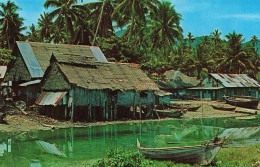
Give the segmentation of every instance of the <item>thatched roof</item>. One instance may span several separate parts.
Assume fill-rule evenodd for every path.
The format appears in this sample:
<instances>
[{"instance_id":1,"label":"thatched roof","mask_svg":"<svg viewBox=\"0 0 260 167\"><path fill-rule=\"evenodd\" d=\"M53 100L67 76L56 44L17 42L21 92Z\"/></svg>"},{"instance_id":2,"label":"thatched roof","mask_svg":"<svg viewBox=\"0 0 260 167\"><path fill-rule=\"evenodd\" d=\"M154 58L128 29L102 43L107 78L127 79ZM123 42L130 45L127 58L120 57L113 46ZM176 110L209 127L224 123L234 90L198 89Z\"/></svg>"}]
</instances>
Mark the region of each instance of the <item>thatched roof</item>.
<instances>
[{"instance_id":1,"label":"thatched roof","mask_svg":"<svg viewBox=\"0 0 260 167\"><path fill-rule=\"evenodd\" d=\"M180 72L181 71L169 70L171 71L167 71L164 73L165 77L165 81L159 81L157 84L159 88L164 89L177 89L193 87L197 86L200 82L199 80L198 80L194 77L190 77Z\"/></svg>"},{"instance_id":2,"label":"thatched roof","mask_svg":"<svg viewBox=\"0 0 260 167\"><path fill-rule=\"evenodd\" d=\"M51 70L51 65L48 69L44 77L48 78L48 75L55 75L54 78L58 78L60 74L59 73L63 74L66 81L71 85L76 85L76 86L88 89L105 89L126 91L131 90L137 91L154 90L159 90L156 84L148 77L146 75L140 68L127 64L123 64L103 62L99 62L79 61L84 58L77 56L71 56L53 55L51 59L53 67L57 65L60 71L58 74L55 69L53 73ZM52 81L56 83L50 83L48 80L48 85L44 84L44 89L48 90L49 89L53 90L55 86L57 81ZM60 83L57 87L59 89L64 89L59 86L64 84Z\"/></svg>"},{"instance_id":3,"label":"thatched roof","mask_svg":"<svg viewBox=\"0 0 260 167\"><path fill-rule=\"evenodd\" d=\"M34 42L29 42L17 41L17 47L14 49L19 53L14 53L20 56L22 60L17 63L12 63L13 65L9 67L13 69L8 70L10 76L6 77L10 80L29 80L33 78L41 78L47 68L50 64L50 59L52 54L81 56L80 57L84 58L84 61L90 61L107 62L106 58L98 47L94 46L81 45L59 44L44 43ZM22 69L20 68L16 68L17 65L24 66L26 67Z\"/></svg>"},{"instance_id":4,"label":"thatched roof","mask_svg":"<svg viewBox=\"0 0 260 167\"><path fill-rule=\"evenodd\" d=\"M74 84L80 87L91 89L104 89L119 90L123 91L132 90L140 91L149 90L158 90L157 85L149 78L144 74L142 70L132 66L125 64L103 63L96 63L89 66L80 66L68 64L60 64L59 67L71 84Z\"/></svg>"}]
</instances>

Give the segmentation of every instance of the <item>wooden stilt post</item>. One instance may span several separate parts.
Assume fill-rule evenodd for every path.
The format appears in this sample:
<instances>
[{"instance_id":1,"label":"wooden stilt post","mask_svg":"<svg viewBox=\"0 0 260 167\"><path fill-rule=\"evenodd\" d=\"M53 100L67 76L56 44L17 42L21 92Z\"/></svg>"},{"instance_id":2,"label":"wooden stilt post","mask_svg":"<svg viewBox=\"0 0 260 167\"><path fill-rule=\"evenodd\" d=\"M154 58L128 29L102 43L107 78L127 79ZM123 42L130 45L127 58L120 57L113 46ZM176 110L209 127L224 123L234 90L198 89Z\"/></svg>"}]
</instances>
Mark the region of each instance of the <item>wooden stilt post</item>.
<instances>
[{"instance_id":1,"label":"wooden stilt post","mask_svg":"<svg viewBox=\"0 0 260 167\"><path fill-rule=\"evenodd\" d=\"M142 109L141 100L139 103L139 119L141 119Z\"/></svg>"}]
</instances>

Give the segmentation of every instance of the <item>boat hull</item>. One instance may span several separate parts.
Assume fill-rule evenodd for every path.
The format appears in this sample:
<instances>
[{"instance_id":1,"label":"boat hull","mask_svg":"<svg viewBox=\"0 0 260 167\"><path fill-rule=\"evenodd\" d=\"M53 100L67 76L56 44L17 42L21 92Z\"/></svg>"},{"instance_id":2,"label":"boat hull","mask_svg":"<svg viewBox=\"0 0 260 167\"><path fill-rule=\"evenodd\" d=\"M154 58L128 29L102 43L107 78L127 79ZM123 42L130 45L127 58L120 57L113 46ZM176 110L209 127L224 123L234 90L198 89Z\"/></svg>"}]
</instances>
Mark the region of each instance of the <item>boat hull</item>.
<instances>
[{"instance_id":1,"label":"boat hull","mask_svg":"<svg viewBox=\"0 0 260 167\"><path fill-rule=\"evenodd\" d=\"M242 101L232 100L227 97L223 97L226 102L227 103L232 105L246 108L257 109L259 101L257 99L253 99L245 101Z\"/></svg>"},{"instance_id":2,"label":"boat hull","mask_svg":"<svg viewBox=\"0 0 260 167\"><path fill-rule=\"evenodd\" d=\"M223 106L211 105L213 108L214 109L228 111L233 111L237 108L236 107L230 106L231 107Z\"/></svg>"},{"instance_id":3,"label":"boat hull","mask_svg":"<svg viewBox=\"0 0 260 167\"><path fill-rule=\"evenodd\" d=\"M183 116L183 114L181 110L174 111L170 110L156 110L160 117L167 117L178 118L182 116Z\"/></svg>"},{"instance_id":4,"label":"boat hull","mask_svg":"<svg viewBox=\"0 0 260 167\"><path fill-rule=\"evenodd\" d=\"M221 142L216 144L212 143L204 145L191 146L179 147L156 148L147 148L141 147L139 141L137 141L137 144L139 152L143 154L145 157L153 159L159 159L163 160L164 159L168 159L174 161L178 163L184 163L195 164L206 165L210 164L217 154L220 149L221 149L223 144L225 140Z\"/></svg>"}]
</instances>

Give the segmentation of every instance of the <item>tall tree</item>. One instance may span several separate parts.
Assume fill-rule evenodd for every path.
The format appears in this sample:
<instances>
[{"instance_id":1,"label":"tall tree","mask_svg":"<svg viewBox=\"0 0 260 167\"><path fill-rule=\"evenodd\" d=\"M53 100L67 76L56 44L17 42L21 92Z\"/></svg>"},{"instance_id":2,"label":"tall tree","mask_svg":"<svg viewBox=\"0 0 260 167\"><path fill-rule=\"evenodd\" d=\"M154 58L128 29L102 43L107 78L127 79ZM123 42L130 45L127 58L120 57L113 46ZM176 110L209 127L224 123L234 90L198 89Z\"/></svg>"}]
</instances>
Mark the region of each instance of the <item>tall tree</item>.
<instances>
[{"instance_id":1,"label":"tall tree","mask_svg":"<svg viewBox=\"0 0 260 167\"><path fill-rule=\"evenodd\" d=\"M39 42L40 41L39 37L39 33L34 24L30 25L32 26L29 26L30 31L28 32L27 30L27 39L30 41L35 42Z\"/></svg>"},{"instance_id":2,"label":"tall tree","mask_svg":"<svg viewBox=\"0 0 260 167\"><path fill-rule=\"evenodd\" d=\"M192 32L188 32L187 37L188 43L189 41L189 45L191 48L191 45L195 40L194 36L190 33Z\"/></svg>"},{"instance_id":3,"label":"tall tree","mask_svg":"<svg viewBox=\"0 0 260 167\"><path fill-rule=\"evenodd\" d=\"M217 29L211 34L212 38L211 39L215 46L220 43L221 39L220 37L221 33L221 31L220 33L218 29Z\"/></svg>"},{"instance_id":4,"label":"tall tree","mask_svg":"<svg viewBox=\"0 0 260 167\"><path fill-rule=\"evenodd\" d=\"M8 0L6 4L2 3L0 3L1 10L0 11L0 22L2 34L5 38L7 42L8 46L9 49L13 47L15 43L15 41L20 39L24 36L21 33L21 31L26 29L27 28L23 26L23 18L21 18L17 12L20 9L15 3Z\"/></svg>"},{"instance_id":5,"label":"tall tree","mask_svg":"<svg viewBox=\"0 0 260 167\"><path fill-rule=\"evenodd\" d=\"M38 23L40 35L42 41L51 42L51 35L53 32L53 22L51 21L51 17L47 14L49 13L44 12L43 14L40 14L40 18L38 19Z\"/></svg>"},{"instance_id":6,"label":"tall tree","mask_svg":"<svg viewBox=\"0 0 260 167\"><path fill-rule=\"evenodd\" d=\"M117 14L118 14L122 17L129 18L125 16L130 16L131 18L129 31L128 38L128 42L130 42L133 30L134 22L135 24L136 19L139 19L143 21L144 22L146 22L145 14L147 13L148 9L153 9L154 7L158 2L158 0L122 0L116 7L113 13L113 17L114 16ZM125 22L126 24L128 23L126 22Z\"/></svg>"},{"instance_id":7,"label":"tall tree","mask_svg":"<svg viewBox=\"0 0 260 167\"><path fill-rule=\"evenodd\" d=\"M76 21L76 20L78 16L78 11L82 9L82 5L77 5L77 4L79 0L46 0L45 4L44 2L44 7L47 8L51 7L56 8L48 14L51 19L55 18L55 19L54 23L58 26L62 26L65 22L65 27L67 38L67 43L71 43L73 38L74 38L74 33L73 22ZM70 40L69 38L70 36Z\"/></svg>"},{"instance_id":8,"label":"tall tree","mask_svg":"<svg viewBox=\"0 0 260 167\"><path fill-rule=\"evenodd\" d=\"M169 1L161 1L150 13L150 18L147 25L148 32L146 36L147 40L151 40L152 46L152 48L151 46L153 52L160 50L163 56L166 57L167 53L167 51L172 51L173 49L173 45L177 43L177 41L181 40L182 38L182 29L180 26L180 20L182 19L180 14L176 12L174 8Z\"/></svg>"},{"instance_id":9,"label":"tall tree","mask_svg":"<svg viewBox=\"0 0 260 167\"><path fill-rule=\"evenodd\" d=\"M255 47L256 43L257 45L258 39L256 35L253 35L251 39L250 40L252 44L253 47Z\"/></svg>"}]
</instances>

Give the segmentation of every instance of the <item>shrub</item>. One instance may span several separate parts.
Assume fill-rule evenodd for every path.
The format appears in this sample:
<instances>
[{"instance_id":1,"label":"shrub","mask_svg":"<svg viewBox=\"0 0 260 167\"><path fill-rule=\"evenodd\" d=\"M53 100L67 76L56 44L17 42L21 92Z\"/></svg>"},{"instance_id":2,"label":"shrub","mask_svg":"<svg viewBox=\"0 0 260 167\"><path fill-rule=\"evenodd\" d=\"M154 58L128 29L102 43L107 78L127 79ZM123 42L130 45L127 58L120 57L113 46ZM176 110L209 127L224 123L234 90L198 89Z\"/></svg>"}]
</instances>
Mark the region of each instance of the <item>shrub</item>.
<instances>
[{"instance_id":1,"label":"shrub","mask_svg":"<svg viewBox=\"0 0 260 167\"><path fill-rule=\"evenodd\" d=\"M113 149L109 149L107 150L107 154L105 158L96 162L96 163L91 166L96 167L108 167L106 166L113 167L143 167L148 165L151 164L151 161L145 159L143 155L138 152L133 150L120 147Z\"/></svg>"}]
</instances>

